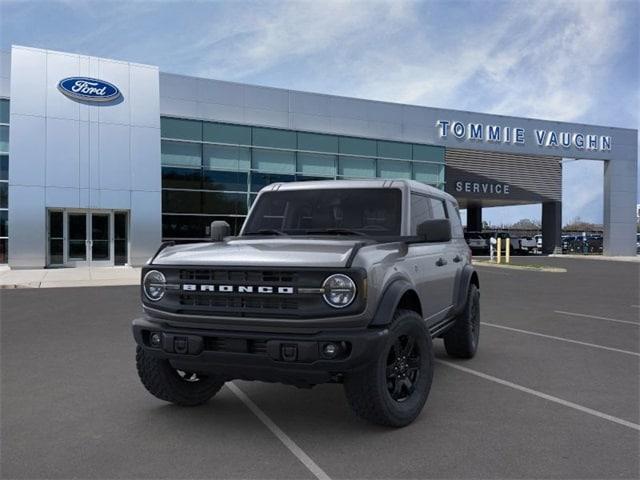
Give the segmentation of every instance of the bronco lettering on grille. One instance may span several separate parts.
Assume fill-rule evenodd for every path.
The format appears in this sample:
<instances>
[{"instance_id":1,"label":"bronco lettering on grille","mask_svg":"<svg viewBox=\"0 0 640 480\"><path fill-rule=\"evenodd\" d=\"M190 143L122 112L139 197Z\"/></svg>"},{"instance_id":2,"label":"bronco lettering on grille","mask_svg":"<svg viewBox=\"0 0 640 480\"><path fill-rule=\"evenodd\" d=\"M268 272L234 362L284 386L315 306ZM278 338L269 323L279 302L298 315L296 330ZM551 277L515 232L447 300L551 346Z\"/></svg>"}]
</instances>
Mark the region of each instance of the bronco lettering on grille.
<instances>
[{"instance_id":1,"label":"bronco lettering on grille","mask_svg":"<svg viewBox=\"0 0 640 480\"><path fill-rule=\"evenodd\" d=\"M272 286L233 285L192 284L182 284L182 291L194 292L198 291L203 292L236 293L280 294L294 294L294 287L290 286L280 286L276 287Z\"/></svg>"}]
</instances>

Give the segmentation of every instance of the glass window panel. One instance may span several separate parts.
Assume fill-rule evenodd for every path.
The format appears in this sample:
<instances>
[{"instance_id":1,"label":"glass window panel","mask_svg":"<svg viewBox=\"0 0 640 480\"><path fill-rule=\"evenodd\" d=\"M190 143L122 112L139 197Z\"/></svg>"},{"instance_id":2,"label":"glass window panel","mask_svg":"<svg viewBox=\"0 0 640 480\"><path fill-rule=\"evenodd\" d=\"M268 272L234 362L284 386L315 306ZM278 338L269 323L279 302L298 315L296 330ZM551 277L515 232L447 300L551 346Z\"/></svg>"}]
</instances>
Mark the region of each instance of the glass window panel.
<instances>
[{"instance_id":1,"label":"glass window panel","mask_svg":"<svg viewBox=\"0 0 640 480\"><path fill-rule=\"evenodd\" d=\"M295 178L296 181L324 181L332 179L333 178L324 177L301 175L297 174Z\"/></svg>"},{"instance_id":2,"label":"glass window panel","mask_svg":"<svg viewBox=\"0 0 640 480\"><path fill-rule=\"evenodd\" d=\"M163 117L161 119L161 135L163 138L167 138L191 140L202 141L202 122L193 120L187 120Z\"/></svg>"},{"instance_id":3,"label":"glass window panel","mask_svg":"<svg viewBox=\"0 0 640 480\"><path fill-rule=\"evenodd\" d=\"M444 181L443 174L444 176L444 165L424 163L413 163L413 178L423 183L435 185Z\"/></svg>"},{"instance_id":4,"label":"glass window panel","mask_svg":"<svg viewBox=\"0 0 640 480\"><path fill-rule=\"evenodd\" d=\"M413 160L429 161L441 163L444 163L445 159L445 149L442 147L414 144L413 147Z\"/></svg>"},{"instance_id":5,"label":"glass window panel","mask_svg":"<svg viewBox=\"0 0 640 480\"><path fill-rule=\"evenodd\" d=\"M63 212L57 211L49 211L49 234L50 238L63 238Z\"/></svg>"},{"instance_id":6,"label":"glass window panel","mask_svg":"<svg viewBox=\"0 0 640 480\"><path fill-rule=\"evenodd\" d=\"M429 201L428 197L421 195L411 194L411 235L417 235L417 226L427 220L431 218Z\"/></svg>"},{"instance_id":7,"label":"glass window panel","mask_svg":"<svg viewBox=\"0 0 640 480\"><path fill-rule=\"evenodd\" d=\"M324 135L300 132L298 135L298 150L307 150L320 152L335 153L339 153L339 137L330 135Z\"/></svg>"},{"instance_id":8,"label":"glass window panel","mask_svg":"<svg viewBox=\"0 0 640 480\"><path fill-rule=\"evenodd\" d=\"M49 242L49 265L63 265L63 239L51 239Z\"/></svg>"},{"instance_id":9,"label":"glass window panel","mask_svg":"<svg viewBox=\"0 0 640 480\"><path fill-rule=\"evenodd\" d=\"M0 155L0 180L8 180L8 155Z\"/></svg>"},{"instance_id":10,"label":"glass window panel","mask_svg":"<svg viewBox=\"0 0 640 480\"><path fill-rule=\"evenodd\" d=\"M258 127L252 129L253 141L253 145L260 146L278 148L297 149L297 140L296 132L292 131L266 128L256 128Z\"/></svg>"},{"instance_id":11,"label":"glass window panel","mask_svg":"<svg viewBox=\"0 0 640 480\"><path fill-rule=\"evenodd\" d=\"M9 123L10 114L9 101L9 100L4 99L0 99L0 123Z\"/></svg>"},{"instance_id":12,"label":"glass window panel","mask_svg":"<svg viewBox=\"0 0 640 480\"><path fill-rule=\"evenodd\" d=\"M371 140L348 137L339 137L339 145L340 153L373 157L377 156L377 148L375 140Z\"/></svg>"},{"instance_id":13,"label":"glass window panel","mask_svg":"<svg viewBox=\"0 0 640 480\"><path fill-rule=\"evenodd\" d=\"M210 235L210 224L214 221L225 221L230 225L231 235L236 235L241 227L244 217L212 216L185 216L163 215L162 220L162 230L163 240L176 238L189 239L209 239Z\"/></svg>"},{"instance_id":14,"label":"glass window panel","mask_svg":"<svg viewBox=\"0 0 640 480\"><path fill-rule=\"evenodd\" d=\"M407 143L396 142L378 141L378 156L380 157L395 158L411 160L412 156L412 145Z\"/></svg>"},{"instance_id":15,"label":"glass window panel","mask_svg":"<svg viewBox=\"0 0 640 480\"><path fill-rule=\"evenodd\" d=\"M376 178L376 160L372 158L352 157L339 156L339 167L338 172L341 177L363 178Z\"/></svg>"},{"instance_id":16,"label":"glass window panel","mask_svg":"<svg viewBox=\"0 0 640 480\"><path fill-rule=\"evenodd\" d=\"M212 214L246 214L247 210L247 194L231 193L203 192L203 213Z\"/></svg>"},{"instance_id":17,"label":"glass window panel","mask_svg":"<svg viewBox=\"0 0 640 480\"><path fill-rule=\"evenodd\" d=\"M8 208L8 183L6 182L0 182L0 208Z\"/></svg>"},{"instance_id":18,"label":"glass window panel","mask_svg":"<svg viewBox=\"0 0 640 480\"><path fill-rule=\"evenodd\" d=\"M232 146L210 145L203 145L204 167L228 170L249 170L251 155L249 148Z\"/></svg>"},{"instance_id":19,"label":"glass window panel","mask_svg":"<svg viewBox=\"0 0 640 480\"><path fill-rule=\"evenodd\" d=\"M204 170L203 175L203 189L212 190L242 191L246 191L248 187L247 183L248 177L247 173L241 172L229 172L214 170Z\"/></svg>"},{"instance_id":20,"label":"glass window panel","mask_svg":"<svg viewBox=\"0 0 640 480\"><path fill-rule=\"evenodd\" d=\"M6 239L0 239L0 264L7 263L8 263L8 240Z\"/></svg>"},{"instance_id":21,"label":"glass window panel","mask_svg":"<svg viewBox=\"0 0 640 480\"><path fill-rule=\"evenodd\" d=\"M201 158L202 147L201 144L188 143L168 141L161 141L161 150L162 164L165 165L188 166L195 166L199 167L202 163Z\"/></svg>"},{"instance_id":22,"label":"glass window panel","mask_svg":"<svg viewBox=\"0 0 640 480\"><path fill-rule=\"evenodd\" d=\"M429 199L431 207L432 215L434 219L446 219L447 217L444 202L445 201L438 199L431 198Z\"/></svg>"},{"instance_id":23,"label":"glass window panel","mask_svg":"<svg viewBox=\"0 0 640 480\"><path fill-rule=\"evenodd\" d=\"M297 172L304 174L304 175L334 177L336 173L336 156L310 153L298 153L297 158Z\"/></svg>"},{"instance_id":24,"label":"glass window panel","mask_svg":"<svg viewBox=\"0 0 640 480\"><path fill-rule=\"evenodd\" d=\"M114 261L115 265L125 265L128 261L128 250L127 227L127 214L124 212L116 212L114 215Z\"/></svg>"},{"instance_id":25,"label":"glass window panel","mask_svg":"<svg viewBox=\"0 0 640 480\"><path fill-rule=\"evenodd\" d=\"M176 191L172 190L162 190L162 211L172 213L202 213L202 203L201 192Z\"/></svg>"},{"instance_id":26,"label":"glass window panel","mask_svg":"<svg viewBox=\"0 0 640 480\"><path fill-rule=\"evenodd\" d=\"M295 171L295 152L275 150L253 149L252 168L255 169L266 172L277 173L289 173L293 174Z\"/></svg>"},{"instance_id":27,"label":"glass window panel","mask_svg":"<svg viewBox=\"0 0 640 480\"><path fill-rule=\"evenodd\" d=\"M8 212L5 210L1 211L0 212L0 237L7 237L8 235Z\"/></svg>"},{"instance_id":28,"label":"glass window panel","mask_svg":"<svg viewBox=\"0 0 640 480\"><path fill-rule=\"evenodd\" d=\"M199 168L188 168L162 167L162 188L169 188L200 189L202 188L202 170Z\"/></svg>"},{"instance_id":29,"label":"glass window panel","mask_svg":"<svg viewBox=\"0 0 640 480\"><path fill-rule=\"evenodd\" d=\"M295 180L295 175L272 174L255 172L251 172L251 192L257 192L266 186L275 183L289 182Z\"/></svg>"},{"instance_id":30,"label":"glass window panel","mask_svg":"<svg viewBox=\"0 0 640 480\"><path fill-rule=\"evenodd\" d=\"M0 152L7 153L9 152L9 127L7 126L0 126Z\"/></svg>"},{"instance_id":31,"label":"glass window panel","mask_svg":"<svg viewBox=\"0 0 640 480\"><path fill-rule=\"evenodd\" d=\"M218 123L205 122L203 125L203 140L209 142L245 145L251 145L251 127Z\"/></svg>"},{"instance_id":32,"label":"glass window panel","mask_svg":"<svg viewBox=\"0 0 640 480\"><path fill-rule=\"evenodd\" d=\"M411 179L411 162L384 160L378 160L378 175L380 178L391 179Z\"/></svg>"}]
</instances>

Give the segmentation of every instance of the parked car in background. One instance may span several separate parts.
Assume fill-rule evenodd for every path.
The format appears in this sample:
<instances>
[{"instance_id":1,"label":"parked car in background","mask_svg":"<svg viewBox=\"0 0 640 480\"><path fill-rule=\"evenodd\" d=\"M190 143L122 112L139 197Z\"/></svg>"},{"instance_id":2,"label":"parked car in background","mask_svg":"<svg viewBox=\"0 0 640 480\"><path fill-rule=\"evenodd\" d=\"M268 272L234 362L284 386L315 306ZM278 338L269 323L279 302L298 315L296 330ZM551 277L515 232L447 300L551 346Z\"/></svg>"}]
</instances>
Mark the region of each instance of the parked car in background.
<instances>
[{"instance_id":1,"label":"parked car in background","mask_svg":"<svg viewBox=\"0 0 640 480\"><path fill-rule=\"evenodd\" d=\"M534 253L537 248L537 240L533 237L521 237L519 240L519 249L523 254Z\"/></svg>"},{"instance_id":2,"label":"parked car in background","mask_svg":"<svg viewBox=\"0 0 640 480\"><path fill-rule=\"evenodd\" d=\"M486 253L489 249L489 239L485 237L482 233L478 232L466 232L464 235L466 241L470 249L475 253Z\"/></svg>"}]
</instances>

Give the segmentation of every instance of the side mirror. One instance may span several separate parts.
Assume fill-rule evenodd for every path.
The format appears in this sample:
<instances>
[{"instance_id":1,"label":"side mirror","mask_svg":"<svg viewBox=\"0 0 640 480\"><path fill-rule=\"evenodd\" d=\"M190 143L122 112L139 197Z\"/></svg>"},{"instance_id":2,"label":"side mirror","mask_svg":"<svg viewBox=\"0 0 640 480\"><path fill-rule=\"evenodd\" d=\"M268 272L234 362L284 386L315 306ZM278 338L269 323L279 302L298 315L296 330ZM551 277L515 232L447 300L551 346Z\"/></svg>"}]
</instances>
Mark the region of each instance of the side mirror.
<instances>
[{"instance_id":1,"label":"side mirror","mask_svg":"<svg viewBox=\"0 0 640 480\"><path fill-rule=\"evenodd\" d=\"M451 225L449 219L436 219L432 220L426 220L417 226L417 236L421 238L426 242L447 242L451 240Z\"/></svg>"},{"instance_id":2,"label":"side mirror","mask_svg":"<svg viewBox=\"0 0 640 480\"><path fill-rule=\"evenodd\" d=\"M210 237L213 242L220 242L226 237L230 235L230 225L225 221L213 221L210 226Z\"/></svg>"}]
</instances>

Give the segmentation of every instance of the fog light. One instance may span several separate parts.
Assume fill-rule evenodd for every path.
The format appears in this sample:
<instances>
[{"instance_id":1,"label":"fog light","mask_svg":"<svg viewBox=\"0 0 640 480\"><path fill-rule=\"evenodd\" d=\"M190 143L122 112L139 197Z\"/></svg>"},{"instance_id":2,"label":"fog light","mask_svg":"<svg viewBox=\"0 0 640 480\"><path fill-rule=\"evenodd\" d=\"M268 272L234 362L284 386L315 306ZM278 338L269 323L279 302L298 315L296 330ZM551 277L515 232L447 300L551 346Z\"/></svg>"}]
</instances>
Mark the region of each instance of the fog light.
<instances>
[{"instance_id":1,"label":"fog light","mask_svg":"<svg viewBox=\"0 0 640 480\"><path fill-rule=\"evenodd\" d=\"M338 346L332 343L329 343L324 345L323 350L323 354L327 357L331 358L335 356L338 352Z\"/></svg>"},{"instance_id":2,"label":"fog light","mask_svg":"<svg viewBox=\"0 0 640 480\"><path fill-rule=\"evenodd\" d=\"M160 347L161 343L161 334L156 332L157 333L152 333L150 337L150 343L152 347Z\"/></svg>"}]
</instances>

